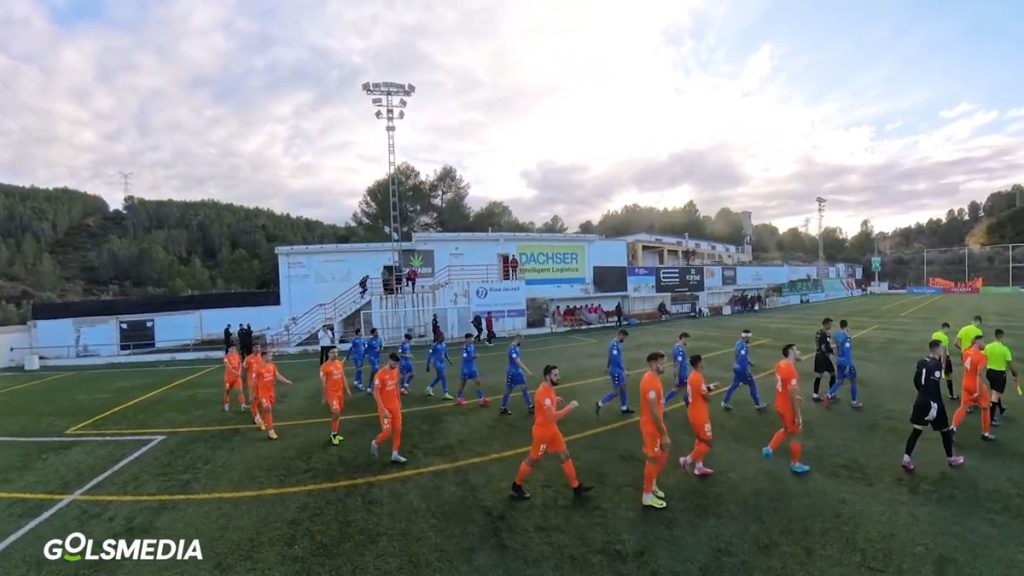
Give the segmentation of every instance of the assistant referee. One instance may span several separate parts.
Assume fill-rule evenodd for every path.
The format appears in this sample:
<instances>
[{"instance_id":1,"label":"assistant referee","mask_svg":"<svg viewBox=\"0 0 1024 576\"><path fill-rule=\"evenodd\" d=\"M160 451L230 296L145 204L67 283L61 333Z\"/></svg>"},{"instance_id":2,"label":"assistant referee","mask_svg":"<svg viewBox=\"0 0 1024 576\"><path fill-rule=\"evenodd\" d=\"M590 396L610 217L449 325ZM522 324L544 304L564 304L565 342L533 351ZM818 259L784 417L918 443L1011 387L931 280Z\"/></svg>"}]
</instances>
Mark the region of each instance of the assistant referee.
<instances>
[{"instance_id":1,"label":"assistant referee","mask_svg":"<svg viewBox=\"0 0 1024 576\"><path fill-rule=\"evenodd\" d=\"M986 378L991 389L991 420L993 426L999 426L998 416L1006 412L1001 403L1001 397L1005 391L1007 380L1007 370L1011 373L1014 379L1015 383L1019 385L1018 374L1012 364L1012 356L1010 351L1003 342L1004 333L1003 329L995 329L994 334L994 341L986 345L983 351L987 360Z\"/></svg>"}]
</instances>

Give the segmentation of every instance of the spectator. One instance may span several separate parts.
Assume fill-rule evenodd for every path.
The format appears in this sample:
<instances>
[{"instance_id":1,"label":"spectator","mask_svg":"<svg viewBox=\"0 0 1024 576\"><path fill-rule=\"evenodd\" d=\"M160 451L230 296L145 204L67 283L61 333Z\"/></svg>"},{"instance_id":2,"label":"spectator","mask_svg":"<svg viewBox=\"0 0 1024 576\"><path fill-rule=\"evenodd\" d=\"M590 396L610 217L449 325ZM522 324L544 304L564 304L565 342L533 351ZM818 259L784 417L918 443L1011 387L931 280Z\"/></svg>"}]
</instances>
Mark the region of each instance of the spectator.
<instances>
[{"instance_id":1,"label":"spectator","mask_svg":"<svg viewBox=\"0 0 1024 576\"><path fill-rule=\"evenodd\" d=\"M519 262L515 255L513 254L510 259L509 264L510 275L512 280L517 280L517 274L519 266Z\"/></svg>"},{"instance_id":2,"label":"spectator","mask_svg":"<svg viewBox=\"0 0 1024 576\"><path fill-rule=\"evenodd\" d=\"M496 338L496 334L494 330L494 322L492 312L488 311L486 317L486 341L488 346L493 345L493 340Z\"/></svg>"},{"instance_id":3,"label":"spectator","mask_svg":"<svg viewBox=\"0 0 1024 576\"><path fill-rule=\"evenodd\" d=\"M616 317L616 327L621 327L622 323L623 311L621 302L617 302L614 312Z\"/></svg>"},{"instance_id":4,"label":"spectator","mask_svg":"<svg viewBox=\"0 0 1024 576\"><path fill-rule=\"evenodd\" d=\"M407 285L411 287L411 292L415 295L416 283L418 279L418 272L414 269L410 269L406 274L406 281Z\"/></svg>"},{"instance_id":5,"label":"spectator","mask_svg":"<svg viewBox=\"0 0 1024 576\"><path fill-rule=\"evenodd\" d=\"M225 356L230 349L232 345L233 335L231 330L231 326L229 323L224 330L224 336Z\"/></svg>"},{"instance_id":6,"label":"spectator","mask_svg":"<svg viewBox=\"0 0 1024 576\"><path fill-rule=\"evenodd\" d=\"M432 334L434 342L438 342L439 338L442 333L440 328L439 321L437 314L433 314L432 321Z\"/></svg>"},{"instance_id":7,"label":"spectator","mask_svg":"<svg viewBox=\"0 0 1024 576\"><path fill-rule=\"evenodd\" d=\"M238 349L243 360L251 353L251 337L244 324L239 323L237 333L238 345Z\"/></svg>"},{"instance_id":8,"label":"spectator","mask_svg":"<svg viewBox=\"0 0 1024 576\"><path fill-rule=\"evenodd\" d=\"M360 291L359 297L362 298L364 297L368 290L369 275L364 275L360 280L358 284Z\"/></svg>"},{"instance_id":9,"label":"spectator","mask_svg":"<svg viewBox=\"0 0 1024 576\"><path fill-rule=\"evenodd\" d=\"M323 365L327 360L329 351L334 348L333 344L334 336L332 330L328 325L323 325L318 333L318 338L320 349L320 365Z\"/></svg>"},{"instance_id":10,"label":"spectator","mask_svg":"<svg viewBox=\"0 0 1024 576\"><path fill-rule=\"evenodd\" d=\"M658 304L657 310L661 320L666 320L670 318L670 313L664 301L663 301Z\"/></svg>"},{"instance_id":11,"label":"spectator","mask_svg":"<svg viewBox=\"0 0 1024 576\"><path fill-rule=\"evenodd\" d=\"M554 325L557 327L562 327L564 323L563 313L560 306L556 306L552 316Z\"/></svg>"},{"instance_id":12,"label":"spectator","mask_svg":"<svg viewBox=\"0 0 1024 576\"><path fill-rule=\"evenodd\" d=\"M476 342L480 342L482 340L483 328L483 321L480 315L477 312L472 319L472 325L476 331L476 335L474 339Z\"/></svg>"}]
</instances>

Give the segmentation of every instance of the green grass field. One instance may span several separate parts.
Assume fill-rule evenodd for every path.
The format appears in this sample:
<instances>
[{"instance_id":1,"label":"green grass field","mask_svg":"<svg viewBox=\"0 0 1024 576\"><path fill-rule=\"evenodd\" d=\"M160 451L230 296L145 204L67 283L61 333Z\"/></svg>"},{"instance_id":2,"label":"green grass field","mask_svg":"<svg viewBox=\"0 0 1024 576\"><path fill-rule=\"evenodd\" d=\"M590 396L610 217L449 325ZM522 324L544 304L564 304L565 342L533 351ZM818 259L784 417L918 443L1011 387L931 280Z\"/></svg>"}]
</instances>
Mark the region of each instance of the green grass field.
<instances>
[{"instance_id":1,"label":"green grass field","mask_svg":"<svg viewBox=\"0 0 1024 576\"><path fill-rule=\"evenodd\" d=\"M775 412L755 413L746 390L739 391L728 414L713 403L714 449L705 462L718 473L707 480L684 475L675 458L690 451L694 438L678 405L667 413L674 451L660 482L670 506L660 512L640 508L643 459L637 421L609 409L596 419L591 405L610 388L602 372L611 329L527 338L523 358L536 374L546 362L561 366L561 396L582 406L561 423L581 479L597 488L584 500L574 500L553 456L527 481L531 502L510 502L507 489L529 445L531 422L519 397L511 398L512 417L499 417L497 408L462 407L424 396L423 349L416 350L418 372L413 395L405 397L404 468L369 457L368 443L379 430L372 399L359 394L348 403L341 447L329 446L326 408L321 404L316 357L278 357L280 368L296 385L279 385L275 417L280 440L270 443L242 413L221 411L222 371L209 363L0 375L0 437L167 436L163 440L32 529L0 554L0 575L69 574L685 574L1021 574L1024 550L1017 540L1024 516L1024 401L1014 393L1007 397L1008 411L995 443L981 443L979 415L969 416L957 438L966 466L948 469L938 435L927 431L917 446L915 476L904 475L899 466L914 397L911 375L930 335L943 319L961 327L976 313L986 316L986 330L1005 328L1010 349L1024 350L1024 306L1017 296L871 296L743 316L657 323L633 328L626 345L633 408L643 357L654 348L669 352L680 329L691 333L690 354L703 353L709 379L729 383L733 345L742 327L755 331L751 354L763 399L774 401L773 379L766 375L788 341L811 353L814 333L823 315L850 320L864 409L804 404L806 478L790 474L786 449L768 463L759 454L779 425ZM0 441L0 541L150 441L22 442ZM200 539L205 560L199 562L69 562L44 560L43 543L78 531L92 538ZM481 348L481 370L489 396L503 393L505 343ZM804 395L809 401L812 365L800 365Z\"/></svg>"}]
</instances>

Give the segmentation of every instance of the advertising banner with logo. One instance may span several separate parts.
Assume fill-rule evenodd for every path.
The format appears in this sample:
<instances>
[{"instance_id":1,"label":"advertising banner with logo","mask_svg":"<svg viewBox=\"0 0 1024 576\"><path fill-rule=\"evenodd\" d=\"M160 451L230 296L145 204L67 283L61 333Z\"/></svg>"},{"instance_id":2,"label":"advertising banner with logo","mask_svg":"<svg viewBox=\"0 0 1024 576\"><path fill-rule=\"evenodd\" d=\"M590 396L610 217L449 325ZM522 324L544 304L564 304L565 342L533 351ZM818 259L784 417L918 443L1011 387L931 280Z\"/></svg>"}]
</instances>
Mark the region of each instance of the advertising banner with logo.
<instances>
[{"instance_id":1,"label":"advertising banner with logo","mask_svg":"<svg viewBox=\"0 0 1024 576\"><path fill-rule=\"evenodd\" d=\"M722 286L735 286L737 283L737 268L734 266L727 267L721 267L722 273L722 280L721 282Z\"/></svg>"},{"instance_id":2,"label":"advertising banner with logo","mask_svg":"<svg viewBox=\"0 0 1024 576\"><path fill-rule=\"evenodd\" d=\"M656 267L627 267L627 283L628 291L633 294L655 294L655 283Z\"/></svg>"},{"instance_id":3,"label":"advertising banner with logo","mask_svg":"<svg viewBox=\"0 0 1024 576\"><path fill-rule=\"evenodd\" d=\"M518 275L529 285L582 284L586 282L586 247L582 245L519 245L516 250L519 263Z\"/></svg>"},{"instance_id":4,"label":"advertising banner with logo","mask_svg":"<svg viewBox=\"0 0 1024 576\"><path fill-rule=\"evenodd\" d=\"M484 317L488 311L496 318L526 318L526 292L524 282L502 282L484 283L472 286L470 296L470 306L472 314L479 314Z\"/></svg>"},{"instance_id":5,"label":"advertising banner with logo","mask_svg":"<svg viewBox=\"0 0 1024 576\"><path fill-rule=\"evenodd\" d=\"M705 289L719 288L723 286L722 273L722 268L717 266L704 266Z\"/></svg>"},{"instance_id":6,"label":"advertising banner with logo","mask_svg":"<svg viewBox=\"0 0 1024 576\"><path fill-rule=\"evenodd\" d=\"M684 267L660 267L656 268L655 287L657 293L695 293L705 291L705 279L703 267L695 266L686 266Z\"/></svg>"},{"instance_id":7,"label":"advertising banner with logo","mask_svg":"<svg viewBox=\"0 0 1024 576\"><path fill-rule=\"evenodd\" d=\"M418 273L420 279L424 279L433 278L435 273L435 263L434 250L421 250L408 249L402 250L401 261L401 266L404 273L411 269L415 269Z\"/></svg>"},{"instance_id":8,"label":"advertising banner with logo","mask_svg":"<svg viewBox=\"0 0 1024 576\"><path fill-rule=\"evenodd\" d=\"M745 266L741 267L737 267L737 279L736 284L742 286L764 286L785 284L789 280L786 267L779 266L775 267L759 266Z\"/></svg>"},{"instance_id":9,"label":"advertising banner with logo","mask_svg":"<svg viewBox=\"0 0 1024 576\"><path fill-rule=\"evenodd\" d=\"M923 295L932 295L943 294L943 288L921 287L911 287L906 289L906 294Z\"/></svg>"}]
</instances>

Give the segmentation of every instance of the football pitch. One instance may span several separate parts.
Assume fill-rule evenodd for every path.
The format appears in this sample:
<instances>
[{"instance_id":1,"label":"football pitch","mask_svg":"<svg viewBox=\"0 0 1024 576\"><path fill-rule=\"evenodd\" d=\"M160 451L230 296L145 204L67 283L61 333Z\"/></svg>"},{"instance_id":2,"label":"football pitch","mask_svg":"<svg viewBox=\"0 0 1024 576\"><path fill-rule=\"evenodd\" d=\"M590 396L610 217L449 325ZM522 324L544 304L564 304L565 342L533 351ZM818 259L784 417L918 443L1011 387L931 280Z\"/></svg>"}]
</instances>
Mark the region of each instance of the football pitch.
<instances>
[{"instance_id":1,"label":"football pitch","mask_svg":"<svg viewBox=\"0 0 1024 576\"><path fill-rule=\"evenodd\" d=\"M969 415L958 435L957 451L967 458L962 469L947 468L939 435L926 430L916 447L914 476L898 466L910 426L914 366L943 320L957 329L978 313L985 317L985 335L1003 327L1009 348L1024 356L1024 302L1017 296L892 296L863 297L737 316L661 322L632 327L625 348L632 407L638 410L637 386L648 351L669 352L682 329L690 333L689 353L704 355L707 380L730 382L733 348L741 329L752 329L751 357L763 401L774 402L773 367L784 344L795 342L808 358L799 365L804 406L804 460L813 470L802 478L790 474L785 447L768 463L759 454L780 424L772 409L757 414L745 389L738 390L730 413L719 409L722 388L711 401L715 445L705 463L717 473L703 480L683 473L676 459L692 449L693 435L678 401L665 413L673 442L669 463L659 482L670 506L660 511L640 507L643 460L638 421L608 406L597 418L592 404L610 389L604 369L612 328L527 337L522 358L536 375L549 362L561 367L560 396L581 406L560 423L581 480L596 487L586 498L574 499L552 455L526 480L532 501L510 502L508 488L529 445L532 422L518 394L510 399L511 417L497 415L504 384L506 341L478 348L483 384L494 403L486 409L425 397L424 348L414 349L417 373L412 395L404 397L403 466L370 455L369 442L380 430L372 398L357 392L347 403L340 446L331 446L315 356L277 357L279 368L295 385L278 385L274 418L280 440L269 441L234 404L231 413L221 411L223 368L213 362L0 374L0 574L379 574L424 576L430 574L1021 574L1024 551L1018 540L1024 516L1024 401L1008 386L1006 415L993 443L982 443L979 415ZM824 316L850 321L863 408L856 412L844 401L827 409L811 402L813 335ZM150 538L200 540L203 561L68 561L44 559L44 544L76 532L94 540ZM459 338L450 338L450 387L457 390Z\"/></svg>"}]
</instances>

